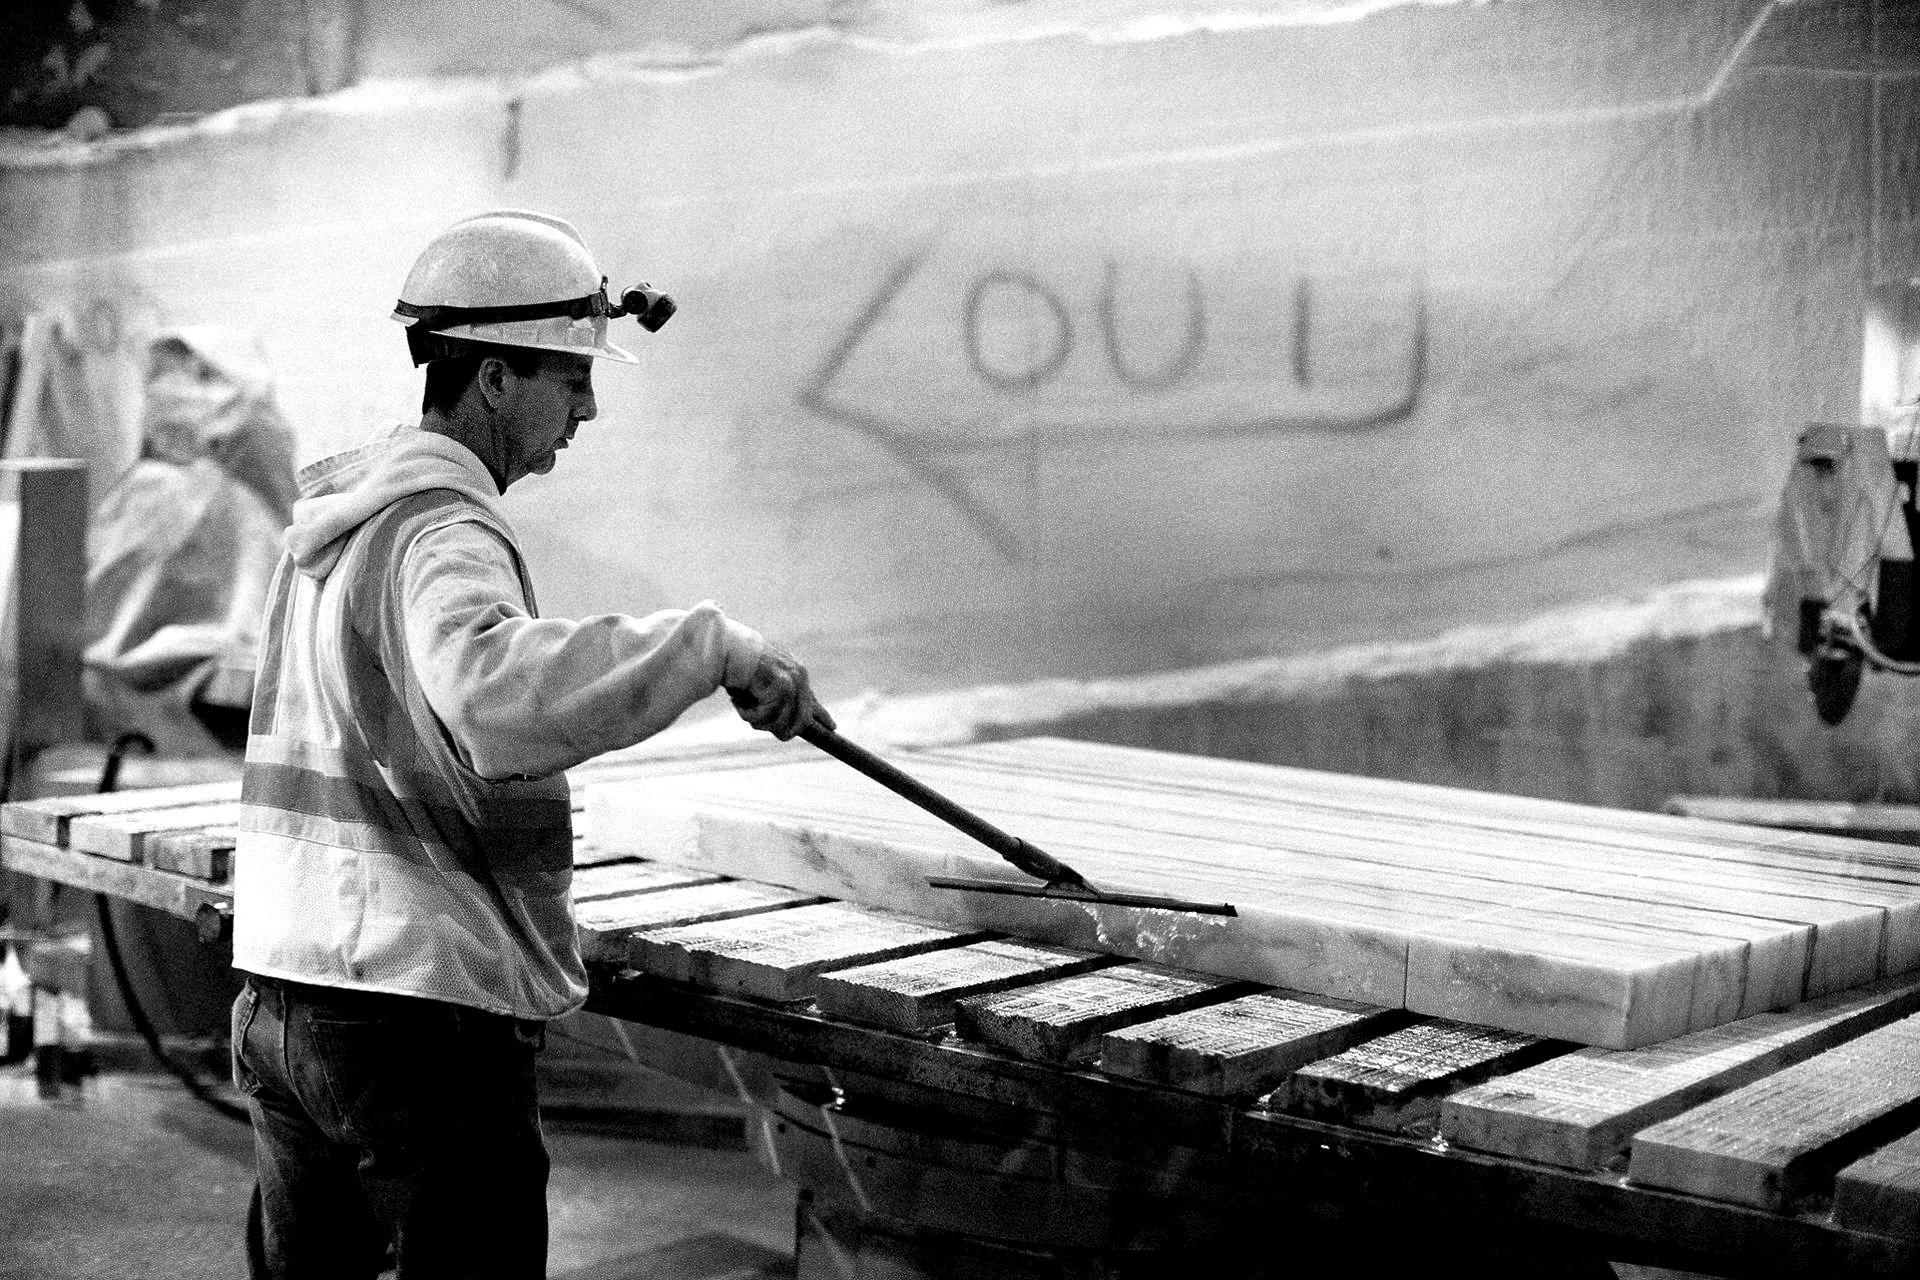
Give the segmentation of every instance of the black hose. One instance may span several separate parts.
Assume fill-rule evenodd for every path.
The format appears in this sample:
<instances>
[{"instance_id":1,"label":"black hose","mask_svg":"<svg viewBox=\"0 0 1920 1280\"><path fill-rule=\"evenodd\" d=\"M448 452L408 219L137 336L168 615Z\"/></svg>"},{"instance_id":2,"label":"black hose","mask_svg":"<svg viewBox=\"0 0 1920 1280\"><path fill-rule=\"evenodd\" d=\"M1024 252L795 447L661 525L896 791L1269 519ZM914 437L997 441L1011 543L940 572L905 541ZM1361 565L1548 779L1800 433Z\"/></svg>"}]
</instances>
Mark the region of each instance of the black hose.
<instances>
[{"instance_id":1,"label":"black hose","mask_svg":"<svg viewBox=\"0 0 1920 1280\"><path fill-rule=\"evenodd\" d=\"M123 1005L153 1057L195 1097L228 1119L251 1124L248 1111L220 1097L188 1067L167 1053L134 990L112 919L111 898L106 893L95 893L95 899L102 941ZM128 749L138 746L147 754L153 754L154 744L144 735L130 732L116 740L109 751L98 789L103 794L117 789L121 761Z\"/></svg>"},{"instance_id":2,"label":"black hose","mask_svg":"<svg viewBox=\"0 0 1920 1280\"><path fill-rule=\"evenodd\" d=\"M247 1110L221 1098L187 1066L175 1060L164 1050L156 1031L135 994L112 920L111 897L104 893L96 893L95 898L103 945L125 1008L151 1054L166 1070L177 1078L192 1095L225 1117L243 1123L252 1123Z\"/></svg>"},{"instance_id":3,"label":"black hose","mask_svg":"<svg viewBox=\"0 0 1920 1280\"><path fill-rule=\"evenodd\" d=\"M116 791L124 756L131 748L138 747L143 755L152 756L156 751L155 745L146 735L136 732L131 732L122 735L110 746L97 789L101 794Z\"/></svg>"}]
</instances>

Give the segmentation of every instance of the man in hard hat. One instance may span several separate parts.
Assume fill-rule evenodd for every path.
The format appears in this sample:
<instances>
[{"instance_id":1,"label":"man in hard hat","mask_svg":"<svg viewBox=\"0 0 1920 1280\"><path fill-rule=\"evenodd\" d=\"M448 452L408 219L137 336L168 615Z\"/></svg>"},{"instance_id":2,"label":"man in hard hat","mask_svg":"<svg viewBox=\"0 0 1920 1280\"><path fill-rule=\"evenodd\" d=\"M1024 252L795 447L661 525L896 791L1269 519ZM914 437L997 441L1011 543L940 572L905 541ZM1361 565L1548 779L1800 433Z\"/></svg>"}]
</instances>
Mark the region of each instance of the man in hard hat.
<instances>
[{"instance_id":1,"label":"man in hard hat","mask_svg":"<svg viewBox=\"0 0 1920 1280\"><path fill-rule=\"evenodd\" d=\"M497 499L522 478L548 473L581 424L595 418L592 361L634 359L607 339L608 318L630 312L657 329L672 301L643 287L614 304L579 234L563 220L501 210L457 222L429 244L408 275L396 313L426 384L421 423L306 468L268 603L248 741L235 880L234 962L249 977L233 1011L234 1078L249 1096L259 1173L248 1246L255 1276L374 1276L391 1248L401 1275L535 1277L545 1275L547 1158L538 1122L533 1063L546 1021L581 1006L588 989L569 904L572 840L566 767L645 738L721 687L750 724L786 739L813 723L832 727L798 662L708 601L690 609L577 621L540 617L515 533Z\"/></svg>"}]
</instances>

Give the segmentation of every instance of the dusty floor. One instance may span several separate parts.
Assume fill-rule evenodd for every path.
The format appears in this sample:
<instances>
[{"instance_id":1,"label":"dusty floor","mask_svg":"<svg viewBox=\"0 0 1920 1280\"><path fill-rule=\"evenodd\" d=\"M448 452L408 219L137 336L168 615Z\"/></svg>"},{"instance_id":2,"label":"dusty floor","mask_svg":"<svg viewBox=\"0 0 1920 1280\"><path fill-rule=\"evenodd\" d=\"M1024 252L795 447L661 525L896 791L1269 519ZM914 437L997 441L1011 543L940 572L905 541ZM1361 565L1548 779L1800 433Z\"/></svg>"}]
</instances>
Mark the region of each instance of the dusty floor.
<instances>
[{"instance_id":1,"label":"dusty floor","mask_svg":"<svg viewBox=\"0 0 1920 1280\"><path fill-rule=\"evenodd\" d=\"M210 1109L170 1076L131 1072L102 1073L52 1102L41 1098L29 1068L0 1067L0 1280L217 1280L245 1275L241 1230L251 1185L251 1141L248 1128ZM551 1227L549 1276L569 1280L743 1280L792 1274L794 1193L733 1142L718 1146L645 1141L561 1124L549 1126Z\"/></svg>"}]
</instances>

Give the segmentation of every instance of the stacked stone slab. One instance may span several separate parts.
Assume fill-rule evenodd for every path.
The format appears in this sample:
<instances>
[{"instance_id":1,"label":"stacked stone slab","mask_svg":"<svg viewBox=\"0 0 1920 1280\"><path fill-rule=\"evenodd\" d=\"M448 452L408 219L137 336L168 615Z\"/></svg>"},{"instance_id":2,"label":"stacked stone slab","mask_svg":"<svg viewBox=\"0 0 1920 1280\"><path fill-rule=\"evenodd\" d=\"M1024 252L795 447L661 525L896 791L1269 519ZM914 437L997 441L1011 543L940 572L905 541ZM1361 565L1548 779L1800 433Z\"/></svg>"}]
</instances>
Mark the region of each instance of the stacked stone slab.
<instances>
[{"instance_id":1,"label":"stacked stone slab","mask_svg":"<svg viewBox=\"0 0 1920 1280\"><path fill-rule=\"evenodd\" d=\"M940 921L1508 1030L1616 1048L1656 1043L1920 967L1920 851L1869 842L1061 740L1032 739L905 755L908 771L998 825L1049 850L1101 887L1236 904L1235 919L934 889L927 875L1025 878L991 853L848 769L796 746L790 762L713 774L595 785L588 789L587 837L598 846Z\"/></svg>"}]
</instances>

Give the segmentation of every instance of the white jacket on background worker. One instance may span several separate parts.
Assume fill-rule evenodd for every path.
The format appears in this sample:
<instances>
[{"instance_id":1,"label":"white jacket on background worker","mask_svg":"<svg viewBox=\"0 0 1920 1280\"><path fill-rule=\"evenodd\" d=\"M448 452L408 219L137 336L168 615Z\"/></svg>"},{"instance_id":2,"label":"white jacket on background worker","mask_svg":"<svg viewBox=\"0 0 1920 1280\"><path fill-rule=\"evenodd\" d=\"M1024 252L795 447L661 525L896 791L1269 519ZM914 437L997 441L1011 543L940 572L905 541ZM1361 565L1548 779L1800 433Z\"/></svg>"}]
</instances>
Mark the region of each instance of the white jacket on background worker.
<instances>
[{"instance_id":1,"label":"white jacket on background worker","mask_svg":"<svg viewBox=\"0 0 1920 1280\"><path fill-rule=\"evenodd\" d=\"M250 732L235 875L234 966L250 972L311 983L419 996L537 1020L574 1010L587 994L569 903L573 843L565 768L654 734L720 685L742 685L758 665L766 642L711 603L637 617L610 614L577 621L539 618L515 536L497 502L495 480L469 449L442 436L406 426L371 444L307 467L269 599Z\"/></svg>"}]
</instances>

